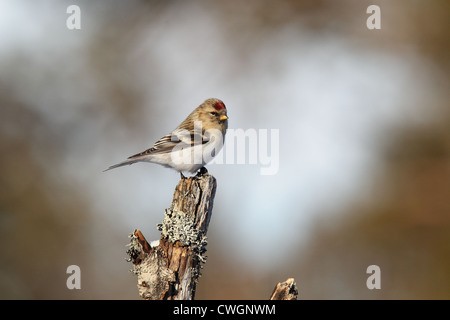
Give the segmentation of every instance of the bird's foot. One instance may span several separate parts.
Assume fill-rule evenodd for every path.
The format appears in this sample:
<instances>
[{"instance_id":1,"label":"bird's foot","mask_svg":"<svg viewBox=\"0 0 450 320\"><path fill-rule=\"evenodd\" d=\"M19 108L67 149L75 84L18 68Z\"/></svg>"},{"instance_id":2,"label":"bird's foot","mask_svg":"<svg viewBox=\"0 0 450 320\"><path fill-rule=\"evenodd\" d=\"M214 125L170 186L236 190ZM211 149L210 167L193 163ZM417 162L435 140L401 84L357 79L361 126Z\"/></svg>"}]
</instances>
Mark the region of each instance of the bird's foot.
<instances>
[{"instance_id":1,"label":"bird's foot","mask_svg":"<svg viewBox=\"0 0 450 320\"><path fill-rule=\"evenodd\" d=\"M208 170L204 167L202 167L202 169L201 167L196 175L196 177L198 177L203 176L203 175L208 173Z\"/></svg>"}]
</instances>

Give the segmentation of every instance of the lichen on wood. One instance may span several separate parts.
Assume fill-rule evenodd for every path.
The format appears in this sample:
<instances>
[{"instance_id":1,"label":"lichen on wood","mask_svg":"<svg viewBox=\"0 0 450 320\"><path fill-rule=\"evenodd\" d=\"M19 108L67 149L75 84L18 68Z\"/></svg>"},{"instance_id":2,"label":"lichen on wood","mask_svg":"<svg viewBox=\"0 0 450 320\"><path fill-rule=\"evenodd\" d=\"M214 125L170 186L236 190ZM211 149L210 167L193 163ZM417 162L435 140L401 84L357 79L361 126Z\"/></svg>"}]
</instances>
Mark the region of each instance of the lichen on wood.
<instances>
[{"instance_id":1,"label":"lichen on wood","mask_svg":"<svg viewBox=\"0 0 450 320\"><path fill-rule=\"evenodd\" d=\"M206 234L211 216L216 187L216 180L211 174L203 174L189 178L182 178L175 189L173 201L170 207L165 210L164 218L158 229L161 233L160 241L154 246L149 245L140 231L136 229L131 236L130 247L127 252L130 256L129 260L135 265L133 271L138 277L138 287L140 296L144 299L181 299L188 300L194 298L196 287L202 266L206 261L205 254L207 241Z\"/></svg>"}]
</instances>

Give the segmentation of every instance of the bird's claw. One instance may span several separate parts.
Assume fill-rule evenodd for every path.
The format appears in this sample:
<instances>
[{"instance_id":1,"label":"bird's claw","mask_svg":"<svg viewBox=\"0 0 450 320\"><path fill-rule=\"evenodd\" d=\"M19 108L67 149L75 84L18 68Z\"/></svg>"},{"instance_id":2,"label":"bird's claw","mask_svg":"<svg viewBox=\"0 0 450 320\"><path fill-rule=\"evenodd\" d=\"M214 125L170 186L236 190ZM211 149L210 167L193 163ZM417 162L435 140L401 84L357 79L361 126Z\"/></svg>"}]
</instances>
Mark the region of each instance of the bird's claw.
<instances>
[{"instance_id":1,"label":"bird's claw","mask_svg":"<svg viewBox=\"0 0 450 320\"><path fill-rule=\"evenodd\" d=\"M204 167L202 167L202 169L201 167L196 175L198 177L203 176L203 175L208 173L208 170Z\"/></svg>"}]
</instances>

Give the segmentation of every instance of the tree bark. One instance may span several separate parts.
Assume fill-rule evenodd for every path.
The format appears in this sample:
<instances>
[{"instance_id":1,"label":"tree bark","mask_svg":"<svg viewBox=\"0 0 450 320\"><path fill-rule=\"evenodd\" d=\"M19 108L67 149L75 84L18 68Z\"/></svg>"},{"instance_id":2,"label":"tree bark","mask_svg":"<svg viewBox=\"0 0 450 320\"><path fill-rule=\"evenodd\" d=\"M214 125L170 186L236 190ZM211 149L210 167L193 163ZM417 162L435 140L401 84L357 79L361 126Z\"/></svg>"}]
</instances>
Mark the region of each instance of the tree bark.
<instances>
[{"instance_id":1,"label":"tree bark","mask_svg":"<svg viewBox=\"0 0 450 320\"><path fill-rule=\"evenodd\" d=\"M138 288L141 298L149 300L193 300L202 265L206 260L206 234L211 216L216 188L216 179L210 174L204 173L194 177L181 179L175 189L172 204L165 212L164 221L157 227L161 232L160 240L149 244L138 228L130 235L130 247L127 252L134 267L133 271L138 277Z\"/></svg>"}]
</instances>

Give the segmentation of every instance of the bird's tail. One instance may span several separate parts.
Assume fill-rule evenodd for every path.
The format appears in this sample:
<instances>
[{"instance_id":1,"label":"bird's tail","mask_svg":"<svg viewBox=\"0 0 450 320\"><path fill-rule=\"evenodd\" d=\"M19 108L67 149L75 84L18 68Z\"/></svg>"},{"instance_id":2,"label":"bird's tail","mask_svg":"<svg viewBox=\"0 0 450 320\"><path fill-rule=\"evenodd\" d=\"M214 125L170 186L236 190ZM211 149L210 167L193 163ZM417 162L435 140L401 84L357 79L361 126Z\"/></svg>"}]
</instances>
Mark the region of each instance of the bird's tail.
<instances>
[{"instance_id":1,"label":"bird's tail","mask_svg":"<svg viewBox=\"0 0 450 320\"><path fill-rule=\"evenodd\" d=\"M111 166L104 170L102 171L104 172L108 171L112 169L113 169L127 165L130 165L134 163L142 161L140 158L131 158L133 159L128 159L124 161L117 164Z\"/></svg>"}]
</instances>

